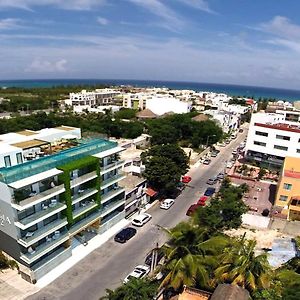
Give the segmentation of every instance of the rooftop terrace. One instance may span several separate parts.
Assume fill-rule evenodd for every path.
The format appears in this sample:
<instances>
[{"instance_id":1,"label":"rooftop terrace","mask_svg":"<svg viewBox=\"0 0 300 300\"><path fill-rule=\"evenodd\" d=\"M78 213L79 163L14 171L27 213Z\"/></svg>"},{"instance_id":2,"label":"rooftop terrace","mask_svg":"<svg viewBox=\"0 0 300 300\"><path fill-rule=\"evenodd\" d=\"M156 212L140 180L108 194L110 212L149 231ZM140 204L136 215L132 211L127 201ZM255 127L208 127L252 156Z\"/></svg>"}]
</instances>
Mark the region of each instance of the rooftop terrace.
<instances>
[{"instance_id":1,"label":"rooftop terrace","mask_svg":"<svg viewBox=\"0 0 300 300\"><path fill-rule=\"evenodd\" d=\"M273 129L286 131L300 133L300 127L296 125L285 124L283 123L270 124L258 123L253 124L256 126L267 128Z\"/></svg>"},{"instance_id":2,"label":"rooftop terrace","mask_svg":"<svg viewBox=\"0 0 300 300\"><path fill-rule=\"evenodd\" d=\"M6 168L0 168L0 181L7 183L11 183L22 179L57 167L65 164L71 161L91 155L117 147L117 143L102 139L92 139L88 140L79 140L79 145L75 147L65 150L55 154L44 157L34 160L25 162L21 164Z\"/></svg>"}]
</instances>

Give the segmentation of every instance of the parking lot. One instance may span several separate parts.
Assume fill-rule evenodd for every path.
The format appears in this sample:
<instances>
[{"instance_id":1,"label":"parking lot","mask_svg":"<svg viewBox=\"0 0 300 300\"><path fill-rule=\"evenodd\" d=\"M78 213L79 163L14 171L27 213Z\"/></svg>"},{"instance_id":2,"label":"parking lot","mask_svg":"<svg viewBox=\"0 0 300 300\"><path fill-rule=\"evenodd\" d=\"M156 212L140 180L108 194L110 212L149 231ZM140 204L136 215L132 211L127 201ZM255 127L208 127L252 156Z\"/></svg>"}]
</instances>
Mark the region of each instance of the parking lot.
<instances>
[{"instance_id":1,"label":"parking lot","mask_svg":"<svg viewBox=\"0 0 300 300\"><path fill-rule=\"evenodd\" d=\"M276 187L277 185L265 182L260 182L248 180L235 178L230 178L231 182L239 185L245 183L249 186L249 192L244 195L243 199L246 204L250 207L250 211L254 213L261 214L264 209L268 209L270 211L275 199Z\"/></svg>"}]
</instances>

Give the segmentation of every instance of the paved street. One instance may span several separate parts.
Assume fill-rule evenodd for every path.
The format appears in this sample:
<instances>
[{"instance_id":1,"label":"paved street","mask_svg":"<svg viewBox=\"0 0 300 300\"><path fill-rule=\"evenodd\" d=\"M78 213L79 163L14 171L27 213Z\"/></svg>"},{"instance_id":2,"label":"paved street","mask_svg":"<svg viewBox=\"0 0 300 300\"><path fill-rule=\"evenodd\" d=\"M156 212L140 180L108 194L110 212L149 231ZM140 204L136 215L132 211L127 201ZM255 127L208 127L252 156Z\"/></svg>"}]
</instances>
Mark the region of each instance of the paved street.
<instances>
[{"instance_id":1,"label":"paved street","mask_svg":"<svg viewBox=\"0 0 300 300\"><path fill-rule=\"evenodd\" d=\"M28 300L58 299L67 300L94 300L105 294L105 288L113 289L120 285L125 276L138 264L142 264L147 253L155 246L158 241L161 246L166 239L165 234L159 230L155 224L158 224L165 227L172 227L182 220L186 218L185 214L189 206L197 201L206 189L206 183L207 179L224 170L225 162L230 158L232 150L245 139L246 133L244 130L244 133L238 134L238 138L230 143L226 148L221 148L221 152L216 158L212 158L212 162L209 166L202 165L192 168L188 174L193 178L189 185L176 200L176 204L167 211L160 209L158 205L152 208L148 211L153 217L151 221L143 227L139 229L135 237L125 244L117 244L111 239L102 246L93 252L64 274L46 287L36 294L29 297Z\"/></svg>"}]
</instances>

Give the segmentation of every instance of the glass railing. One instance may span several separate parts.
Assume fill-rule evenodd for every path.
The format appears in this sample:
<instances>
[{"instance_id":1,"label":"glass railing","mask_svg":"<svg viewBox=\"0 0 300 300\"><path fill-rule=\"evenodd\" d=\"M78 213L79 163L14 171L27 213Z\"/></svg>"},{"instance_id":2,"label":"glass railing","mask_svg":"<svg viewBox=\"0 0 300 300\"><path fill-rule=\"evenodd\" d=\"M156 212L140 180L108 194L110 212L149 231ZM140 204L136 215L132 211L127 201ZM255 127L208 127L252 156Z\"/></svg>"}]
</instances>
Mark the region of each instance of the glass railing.
<instances>
[{"instance_id":1,"label":"glass railing","mask_svg":"<svg viewBox=\"0 0 300 300\"><path fill-rule=\"evenodd\" d=\"M120 206L125 203L125 199L124 199L117 201L110 204L101 208L100 211L101 211L101 215L102 217L111 212Z\"/></svg>"},{"instance_id":2,"label":"glass railing","mask_svg":"<svg viewBox=\"0 0 300 300\"><path fill-rule=\"evenodd\" d=\"M126 190L122 187L118 187L114 189L113 189L110 191L101 196L101 203L103 204L107 201L124 191Z\"/></svg>"},{"instance_id":3,"label":"glass railing","mask_svg":"<svg viewBox=\"0 0 300 300\"><path fill-rule=\"evenodd\" d=\"M111 168L118 166L122 166L125 162L125 160L121 160L117 161L110 163L103 167L101 167L101 172L105 171Z\"/></svg>"},{"instance_id":4,"label":"glass railing","mask_svg":"<svg viewBox=\"0 0 300 300\"><path fill-rule=\"evenodd\" d=\"M71 188L72 188L84 183L88 181L97 177L98 176L96 171L91 171L93 172L87 173L85 174L70 181L72 182L70 182Z\"/></svg>"},{"instance_id":5,"label":"glass railing","mask_svg":"<svg viewBox=\"0 0 300 300\"><path fill-rule=\"evenodd\" d=\"M47 208L39 211L27 217L16 222L16 226L19 223L23 226L29 227L47 218L49 214L63 210L65 207L66 209L66 205L62 203L58 203L50 207L50 206ZM31 224L30 225L30 226L27 225Z\"/></svg>"},{"instance_id":6,"label":"glass railing","mask_svg":"<svg viewBox=\"0 0 300 300\"><path fill-rule=\"evenodd\" d=\"M92 209L96 207L97 207L98 204L93 201L88 202L84 203L84 205L82 205L74 210L73 213L73 218L76 218Z\"/></svg>"},{"instance_id":7,"label":"glass railing","mask_svg":"<svg viewBox=\"0 0 300 300\"><path fill-rule=\"evenodd\" d=\"M101 189L103 189L103 187L108 185L111 184L112 184L116 181L117 181L122 178L126 177L125 174L117 174L113 176L112 176L109 178L101 182Z\"/></svg>"},{"instance_id":8,"label":"glass railing","mask_svg":"<svg viewBox=\"0 0 300 300\"><path fill-rule=\"evenodd\" d=\"M22 164L0 169L0 181L7 183L15 182L19 180L51 169L75 160L104 151L111 149L117 146L117 143L102 139L91 139L93 140L83 141L77 146L46 157L44 157L31 161L26 162Z\"/></svg>"},{"instance_id":9,"label":"glass railing","mask_svg":"<svg viewBox=\"0 0 300 300\"><path fill-rule=\"evenodd\" d=\"M21 257L21 259L28 263L30 263L36 260L44 255L48 252L49 252L60 244L64 242L69 239L69 236L67 231L63 233L61 233L55 238L51 238L51 240L47 241L34 249L31 253L22 254Z\"/></svg>"},{"instance_id":10,"label":"glass railing","mask_svg":"<svg viewBox=\"0 0 300 300\"><path fill-rule=\"evenodd\" d=\"M99 191L95 188L89 188L83 191L84 192L79 192L76 194L72 196L72 204L78 203L78 202L83 200L88 197L97 193Z\"/></svg>"},{"instance_id":11,"label":"glass railing","mask_svg":"<svg viewBox=\"0 0 300 300\"><path fill-rule=\"evenodd\" d=\"M57 186L44 191L40 193L19 202L19 203L15 200L16 203L21 206L25 206L29 204L35 204L41 201L46 200L52 197L53 195L54 194L58 192L63 192L64 190L64 184Z\"/></svg>"},{"instance_id":12,"label":"glass railing","mask_svg":"<svg viewBox=\"0 0 300 300\"><path fill-rule=\"evenodd\" d=\"M43 238L64 226L67 225L67 219L65 218L63 219L59 219L52 222L44 226L37 230L32 232L28 232L27 235L26 235L19 240L20 244L21 244L26 247L33 244L39 240Z\"/></svg>"}]
</instances>

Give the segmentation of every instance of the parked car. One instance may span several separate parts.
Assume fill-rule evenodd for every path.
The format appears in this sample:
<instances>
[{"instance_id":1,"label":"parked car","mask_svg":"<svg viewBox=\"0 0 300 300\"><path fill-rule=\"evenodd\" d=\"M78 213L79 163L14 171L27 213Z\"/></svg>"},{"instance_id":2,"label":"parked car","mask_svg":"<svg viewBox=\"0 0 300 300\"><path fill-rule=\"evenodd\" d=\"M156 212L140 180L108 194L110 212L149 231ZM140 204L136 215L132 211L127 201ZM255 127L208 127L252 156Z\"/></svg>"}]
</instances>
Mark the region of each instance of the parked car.
<instances>
[{"instance_id":1,"label":"parked car","mask_svg":"<svg viewBox=\"0 0 300 300\"><path fill-rule=\"evenodd\" d=\"M121 243L125 243L135 235L137 231L136 229L131 227L127 227L127 228L122 229L119 233L118 232L114 238L115 241Z\"/></svg>"},{"instance_id":2,"label":"parked car","mask_svg":"<svg viewBox=\"0 0 300 300\"><path fill-rule=\"evenodd\" d=\"M161 210L162 209L166 209L166 210L170 208L175 202L174 199L165 199L165 201L164 199L160 205Z\"/></svg>"},{"instance_id":3,"label":"parked car","mask_svg":"<svg viewBox=\"0 0 300 300\"><path fill-rule=\"evenodd\" d=\"M128 283L131 279L136 278L138 279L143 278L150 272L150 267L145 265L137 265L132 272L126 276L126 277L123 281L123 283Z\"/></svg>"},{"instance_id":4,"label":"parked car","mask_svg":"<svg viewBox=\"0 0 300 300\"><path fill-rule=\"evenodd\" d=\"M235 155L237 154L237 150L236 149L232 151L232 154Z\"/></svg>"},{"instance_id":5,"label":"parked car","mask_svg":"<svg viewBox=\"0 0 300 300\"><path fill-rule=\"evenodd\" d=\"M244 130L240 128L239 131L239 133L242 133L243 131Z\"/></svg>"},{"instance_id":6,"label":"parked car","mask_svg":"<svg viewBox=\"0 0 300 300\"><path fill-rule=\"evenodd\" d=\"M218 182L218 178L216 177L212 177L214 178L209 178L207 182L205 182L209 185L213 185L217 183Z\"/></svg>"},{"instance_id":7,"label":"parked car","mask_svg":"<svg viewBox=\"0 0 300 300\"><path fill-rule=\"evenodd\" d=\"M152 216L150 214L144 213L142 213L138 215L132 220L132 225L140 227L147 223L147 222L151 220Z\"/></svg>"},{"instance_id":8,"label":"parked car","mask_svg":"<svg viewBox=\"0 0 300 300\"><path fill-rule=\"evenodd\" d=\"M200 198L197 203L197 205L204 206L206 205L206 201L207 201L209 197L205 196L204 196L200 197Z\"/></svg>"},{"instance_id":9,"label":"parked car","mask_svg":"<svg viewBox=\"0 0 300 300\"><path fill-rule=\"evenodd\" d=\"M205 159L203 162L204 165L209 165L211 163L211 159Z\"/></svg>"},{"instance_id":10,"label":"parked car","mask_svg":"<svg viewBox=\"0 0 300 300\"><path fill-rule=\"evenodd\" d=\"M222 180L224 179L225 175L223 172L221 172L217 175L217 179Z\"/></svg>"},{"instance_id":11,"label":"parked car","mask_svg":"<svg viewBox=\"0 0 300 300\"><path fill-rule=\"evenodd\" d=\"M217 157L218 153L219 152L214 151L211 153L211 157Z\"/></svg>"},{"instance_id":12,"label":"parked car","mask_svg":"<svg viewBox=\"0 0 300 300\"><path fill-rule=\"evenodd\" d=\"M184 183L188 183L193 179L189 176L183 176L181 181Z\"/></svg>"},{"instance_id":13,"label":"parked car","mask_svg":"<svg viewBox=\"0 0 300 300\"><path fill-rule=\"evenodd\" d=\"M205 192L204 195L204 196L208 196L209 197L213 195L215 193L216 189L212 187L208 187Z\"/></svg>"},{"instance_id":14,"label":"parked car","mask_svg":"<svg viewBox=\"0 0 300 300\"><path fill-rule=\"evenodd\" d=\"M229 144L231 141L232 140L227 140L229 139L225 140L225 144Z\"/></svg>"},{"instance_id":15,"label":"parked car","mask_svg":"<svg viewBox=\"0 0 300 300\"><path fill-rule=\"evenodd\" d=\"M145 260L145 264L149 266L151 266L152 260L152 251L150 251L147 255ZM162 248L159 248L158 251L157 259L157 263L161 261L164 256L164 252Z\"/></svg>"},{"instance_id":16,"label":"parked car","mask_svg":"<svg viewBox=\"0 0 300 300\"><path fill-rule=\"evenodd\" d=\"M187 216L191 216L197 209L198 208L201 206L197 204L192 204L188 209L186 213Z\"/></svg>"}]
</instances>

